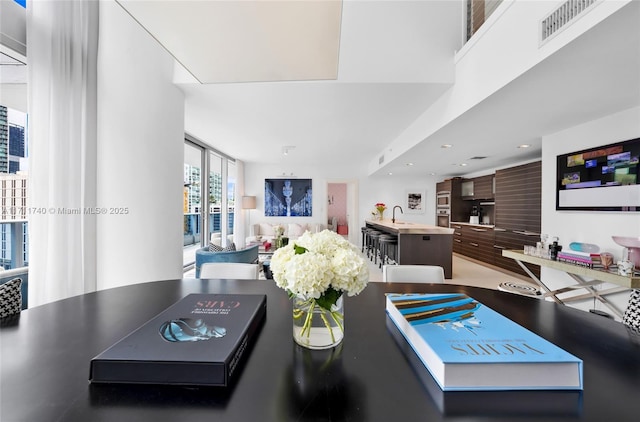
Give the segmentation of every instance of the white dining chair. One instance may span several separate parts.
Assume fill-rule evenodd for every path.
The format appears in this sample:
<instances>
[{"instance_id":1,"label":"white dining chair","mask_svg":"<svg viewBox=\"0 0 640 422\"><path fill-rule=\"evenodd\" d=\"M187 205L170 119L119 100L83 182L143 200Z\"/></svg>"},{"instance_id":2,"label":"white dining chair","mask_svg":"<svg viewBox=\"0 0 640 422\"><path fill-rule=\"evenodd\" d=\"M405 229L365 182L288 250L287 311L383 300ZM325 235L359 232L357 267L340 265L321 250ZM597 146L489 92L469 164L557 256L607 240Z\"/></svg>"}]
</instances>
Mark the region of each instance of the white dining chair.
<instances>
[{"instance_id":1,"label":"white dining chair","mask_svg":"<svg viewBox=\"0 0 640 422\"><path fill-rule=\"evenodd\" d=\"M402 282L425 283L444 283L445 281L444 271L442 267L430 265L383 265L383 282Z\"/></svg>"},{"instance_id":2,"label":"white dining chair","mask_svg":"<svg viewBox=\"0 0 640 422\"><path fill-rule=\"evenodd\" d=\"M233 279L254 280L258 280L259 276L259 264L219 262L221 263L203 263L200 270L200 279Z\"/></svg>"}]
</instances>

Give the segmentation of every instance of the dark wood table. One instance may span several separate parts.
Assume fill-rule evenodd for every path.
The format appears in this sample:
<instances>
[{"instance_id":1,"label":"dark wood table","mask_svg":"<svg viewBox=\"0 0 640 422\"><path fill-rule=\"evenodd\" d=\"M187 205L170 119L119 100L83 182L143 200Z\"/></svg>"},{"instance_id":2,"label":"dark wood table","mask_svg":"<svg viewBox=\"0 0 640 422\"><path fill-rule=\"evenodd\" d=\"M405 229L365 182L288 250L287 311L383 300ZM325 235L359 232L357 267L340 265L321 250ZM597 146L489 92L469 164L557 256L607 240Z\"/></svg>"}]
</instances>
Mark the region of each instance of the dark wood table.
<instances>
[{"instance_id":1,"label":"dark wood table","mask_svg":"<svg viewBox=\"0 0 640 422\"><path fill-rule=\"evenodd\" d=\"M358 296L345 299L346 336L341 346L329 351L309 351L296 346L292 339L291 304L286 294L271 281L189 280L162 281L122 287L74 297L23 311L18 320L4 320L0 332L0 420L4 422L23 421L320 421L512 421L516 420L573 421L636 421L640 414L640 340L620 323L589 313L532 298L487 289L450 285L372 283ZM584 391L474 392L442 393L413 355L402 351L406 344L398 343L385 312L384 292L464 292L584 360ZM267 293L267 316L254 347L249 350L236 383L228 388L190 388L134 385L96 385L88 383L89 363L93 357L185 295L199 293Z\"/></svg>"}]
</instances>

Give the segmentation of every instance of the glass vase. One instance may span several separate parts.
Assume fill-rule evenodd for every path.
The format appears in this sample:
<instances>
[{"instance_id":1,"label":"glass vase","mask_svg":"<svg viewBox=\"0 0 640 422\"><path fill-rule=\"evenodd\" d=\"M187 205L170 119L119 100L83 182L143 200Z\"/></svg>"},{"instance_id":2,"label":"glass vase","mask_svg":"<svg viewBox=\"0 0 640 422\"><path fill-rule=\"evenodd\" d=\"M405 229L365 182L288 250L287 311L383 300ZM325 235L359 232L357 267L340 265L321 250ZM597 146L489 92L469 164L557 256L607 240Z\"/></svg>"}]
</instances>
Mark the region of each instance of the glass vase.
<instances>
[{"instance_id":1,"label":"glass vase","mask_svg":"<svg viewBox=\"0 0 640 422\"><path fill-rule=\"evenodd\" d=\"M314 298L306 300L298 297L293 297L293 336L296 343L304 347L311 349L325 349L333 347L339 344L342 340L344 336L344 322L343 299L341 296L332 307L330 311L319 306Z\"/></svg>"}]
</instances>

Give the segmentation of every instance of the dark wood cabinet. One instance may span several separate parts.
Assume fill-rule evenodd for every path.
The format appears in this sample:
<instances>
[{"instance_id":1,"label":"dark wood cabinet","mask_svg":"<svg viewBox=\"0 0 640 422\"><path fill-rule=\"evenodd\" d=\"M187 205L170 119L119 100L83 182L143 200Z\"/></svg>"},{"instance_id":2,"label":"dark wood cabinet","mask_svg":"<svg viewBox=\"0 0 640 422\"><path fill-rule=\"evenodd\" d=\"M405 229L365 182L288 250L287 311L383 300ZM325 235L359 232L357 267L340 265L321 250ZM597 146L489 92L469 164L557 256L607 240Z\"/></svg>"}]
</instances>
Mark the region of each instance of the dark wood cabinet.
<instances>
[{"instance_id":1,"label":"dark wood cabinet","mask_svg":"<svg viewBox=\"0 0 640 422\"><path fill-rule=\"evenodd\" d=\"M453 240L453 251L460 254L491 264L495 263L493 250L494 240L493 228L489 226L453 223L450 227L454 229Z\"/></svg>"},{"instance_id":2,"label":"dark wood cabinet","mask_svg":"<svg viewBox=\"0 0 640 422\"><path fill-rule=\"evenodd\" d=\"M453 238L453 246L452 248L453 252L461 254L466 255L464 246L466 242L463 241L463 236L462 229L463 225L454 223L449 226L454 229Z\"/></svg>"},{"instance_id":3,"label":"dark wood cabinet","mask_svg":"<svg viewBox=\"0 0 640 422\"><path fill-rule=\"evenodd\" d=\"M450 192L450 221L454 222L459 221L468 221L471 210L472 204L462 199L462 185L466 179L455 177L457 178L448 179L442 182L437 183L436 188L437 192Z\"/></svg>"},{"instance_id":4,"label":"dark wood cabinet","mask_svg":"<svg viewBox=\"0 0 640 422\"><path fill-rule=\"evenodd\" d=\"M494 199L494 188L493 190L494 182L494 175L486 175L488 176L483 176L472 179L474 183L474 193L473 198L477 200L490 200Z\"/></svg>"},{"instance_id":5,"label":"dark wood cabinet","mask_svg":"<svg viewBox=\"0 0 640 422\"><path fill-rule=\"evenodd\" d=\"M494 175L487 175L469 179L462 179L461 186L461 196L464 201L482 200L494 200Z\"/></svg>"},{"instance_id":6,"label":"dark wood cabinet","mask_svg":"<svg viewBox=\"0 0 640 422\"><path fill-rule=\"evenodd\" d=\"M465 232L466 236L469 240L470 250L472 258L491 264L494 264L494 255L493 251L494 239L494 233L492 227L486 227L471 225L466 227Z\"/></svg>"},{"instance_id":7,"label":"dark wood cabinet","mask_svg":"<svg viewBox=\"0 0 640 422\"><path fill-rule=\"evenodd\" d=\"M449 179L444 181L436 183L436 193L445 192L451 192L452 188L452 184L451 179Z\"/></svg>"},{"instance_id":8,"label":"dark wood cabinet","mask_svg":"<svg viewBox=\"0 0 640 422\"><path fill-rule=\"evenodd\" d=\"M527 276L514 260L502 257L501 253L502 249L515 249L522 250L525 245L534 245L540 240L541 224L541 161L496 171L495 188L495 234L494 253L495 265ZM527 266L535 274L539 277L540 271L539 266Z\"/></svg>"},{"instance_id":9,"label":"dark wood cabinet","mask_svg":"<svg viewBox=\"0 0 640 422\"><path fill-rule=\"evenodd\" d=\"M437 191L451 191L451 226L454 230L452 251L523 275L528 275L513 259L502 257L502 250L507 249L522 250L525 245L535 245L540 240L541 224L541 162L536 162L496 171L495 175L481 176L473 179L455 178L438 183ZM494 227L468 224L472 204L484 204L480 201L491 201ZM462 184L473 181L473 195L462 196ZM540 267L527 264L528 269L538 277L540 274Z\"/></svg>"},{"instance_id":10,"label":"dark wood cabinet","mask_svg":"<svg viewBox=\"0 0 640 422\"><path fill-rule=\"evenodd\" d=\"M501 229L524 232L540 233L541 227L541 161L496 171L495 218L495 226Z\"/></svg>"}]
</instances>

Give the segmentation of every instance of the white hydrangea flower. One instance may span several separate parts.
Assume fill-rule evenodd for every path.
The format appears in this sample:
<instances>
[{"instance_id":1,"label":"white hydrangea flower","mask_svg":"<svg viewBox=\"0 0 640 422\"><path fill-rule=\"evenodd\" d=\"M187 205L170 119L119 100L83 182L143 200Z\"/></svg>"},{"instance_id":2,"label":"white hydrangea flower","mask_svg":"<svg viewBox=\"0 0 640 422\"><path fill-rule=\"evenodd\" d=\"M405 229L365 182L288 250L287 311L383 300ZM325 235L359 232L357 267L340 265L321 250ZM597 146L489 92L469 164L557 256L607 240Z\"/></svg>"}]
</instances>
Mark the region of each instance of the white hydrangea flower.
<instances>
[{"instance_id":1,"label":"white hydrangea flower","mask_svg":"<svg viewBox=\"0 0 640 422\"><path fill-rule=\"evenodd\" d=\"M285 247L278 249L274 254L271 261L271 269L274 280L279 287L303 298L313 298L317 299L330 287L351 296L359 294L366 286L369 280L369 273L367 264L360 255L358 248L336 233L329 230L325 230L319 233L313 234L307 231L296 240ZM301 254L295 253L296 245L307 250Z\"/></svg>"}]
</instances>

